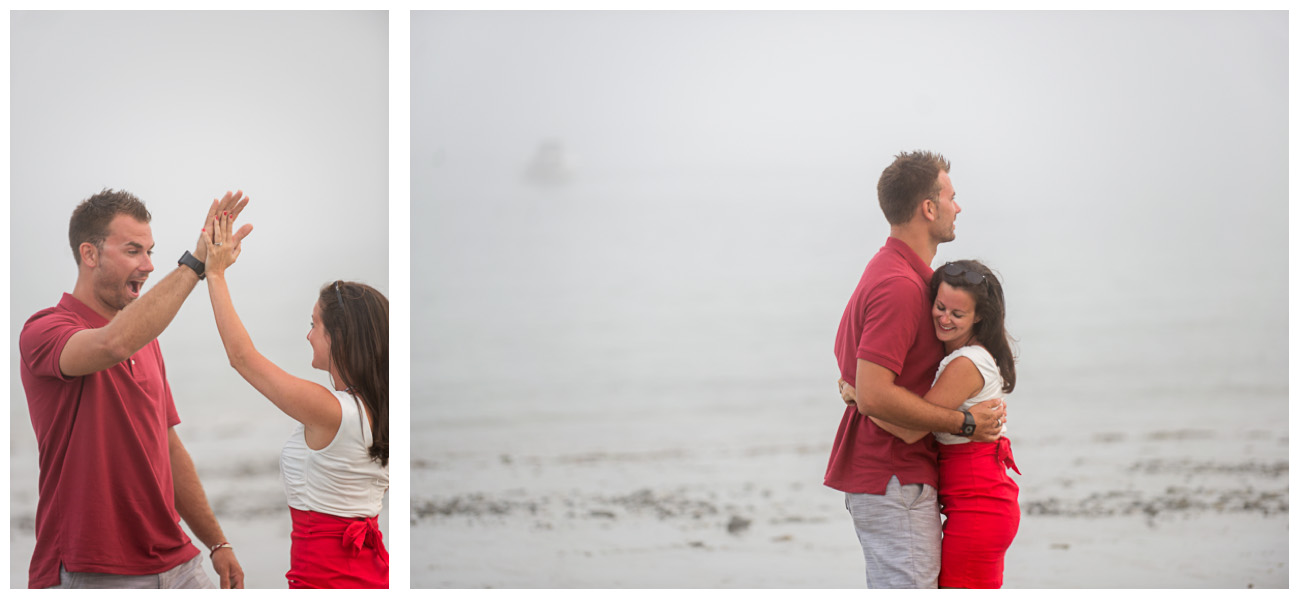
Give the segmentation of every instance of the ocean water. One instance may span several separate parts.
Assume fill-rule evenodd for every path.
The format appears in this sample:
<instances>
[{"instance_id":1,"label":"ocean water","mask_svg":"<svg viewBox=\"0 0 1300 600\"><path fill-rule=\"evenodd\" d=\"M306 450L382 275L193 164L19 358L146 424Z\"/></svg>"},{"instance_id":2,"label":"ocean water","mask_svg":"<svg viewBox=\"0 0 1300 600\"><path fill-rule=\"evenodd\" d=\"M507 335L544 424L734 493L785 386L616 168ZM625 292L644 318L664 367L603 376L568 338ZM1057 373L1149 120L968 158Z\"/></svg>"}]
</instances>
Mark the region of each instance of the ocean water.
<instances>
[{"instance_id":1,"label":"ocean water","mask_svg":"<svg viewBox=\"0 0 1300 600\"><path fill-rule=\"evenodd\" d=\"M433 460L441 453L523 450L547 452L547 448L511 448L512 430L556 426L555 450L599 449L609 442L667 447L785 428L782 409L810 402L835 402L832 343L845 303L867 262L889 232L875 204L871 177L857 172L656 173L628 171L595 174L559 187L539 187L506 175L460 180L450 173L439 182L440 200L416 215L432 225L430 260L413 262L412 371L413 458ZM957 219L957 241L940 246L934 265L958 258L980 258L1000 273L1008 300L1008 328L1019 348L1019 384L1010 406L1017 431L1050 430L1066 422L1098 428L1193 426L1218 417L1226 400L1235 407L1232 418L1264 428L1285 429L1287 391L1286 224L1248 236L1244 215L1209 197L1187 199L1192 208L1163 219L1158 208L1123 208L1123 197L1073 210L1010 194L994 194L990 176L952 174L964 211ZM1285 210L1284 195L1254 200L1262 207ZM679 416L681 427L663 428L664 415ZM722 426L705 430L689 425L701 420ZM484 431L482 436L455 435L466 427ZM637 415L657 416L642 426Z\"/></svg>"},{"instance_id":2,"label":"ocean water","mask_svg":"<svg viewBox=\"0 0 1300 600\"><path fill-rule=\"evenodd\" d=\"M412 458L524 443L514 428L558 427L547 447L600 447L611 441L671 446L763 431L780 431L794 416L783 408L829 401L836 376L831 346L845 304L866 263L889 235L874 195L878 175L899 150L930 149L949 157L959 205L956 241L940 246L934 265L956 258L980 258L1001 274L1008 297L1008 330L1020 343L1019 381L1012 418L1020 432L1072 425L1091 429L1195 425L1212 416L1279 429L1285 425L1287 381L1287 180L1285 23L1278 13L973 12L579 13L421 14L412 19ZM635 417L644 414L681 416L669 429ZM918 37L930 40L909 54L896 51ZM1226 397L1239 410L1217 413Z\"/></svg>"}]
</instances>

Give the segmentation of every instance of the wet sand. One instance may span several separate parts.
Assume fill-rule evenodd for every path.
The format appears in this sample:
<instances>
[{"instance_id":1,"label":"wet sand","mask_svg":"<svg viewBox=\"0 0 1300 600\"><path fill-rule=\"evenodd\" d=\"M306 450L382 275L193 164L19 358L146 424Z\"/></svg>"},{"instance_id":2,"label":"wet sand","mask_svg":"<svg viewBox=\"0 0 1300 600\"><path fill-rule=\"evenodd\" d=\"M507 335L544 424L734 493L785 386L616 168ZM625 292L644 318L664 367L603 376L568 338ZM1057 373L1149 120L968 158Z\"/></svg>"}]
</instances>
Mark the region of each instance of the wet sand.
<instances>
[{"instance_id":1,"label":"wet sand","mask_svg":"<svg viewBox=\"0 0 1300 600\"><path fill-rule=\"evenodd\" d=\"M624 452L486 454L456 453L412 463L412 587L470 588L863 588L863 560L840 494L820 484L830 443L751 445L689 450L645 447ZM1012 438L1021 476L1022 523L1006 561L1005 588L1284 588L1288 586L1288 436L1270 430L1244 427L1233 430L1176 429Z\"/></svg>"}]
</instances>

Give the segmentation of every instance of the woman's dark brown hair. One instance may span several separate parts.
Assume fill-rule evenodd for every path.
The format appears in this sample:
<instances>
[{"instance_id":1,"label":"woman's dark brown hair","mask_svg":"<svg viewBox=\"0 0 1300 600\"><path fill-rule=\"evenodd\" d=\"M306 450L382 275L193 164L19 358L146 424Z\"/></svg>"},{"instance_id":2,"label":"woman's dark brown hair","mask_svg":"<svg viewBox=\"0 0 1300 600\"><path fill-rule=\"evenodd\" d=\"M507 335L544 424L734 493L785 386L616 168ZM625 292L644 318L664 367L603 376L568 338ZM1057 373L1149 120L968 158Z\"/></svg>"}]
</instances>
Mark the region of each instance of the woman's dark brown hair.
<instances>
[{"instance_id":1,"label":"woman's dark brown hair","mask_svg":"<svg viewBox=\"0 0 1300 600\"><path fill-rule=\"evenodd\" d=\"M947 283L954 288L967 291L975 301L975 313L979 320L972 327L974 339L987 349L998 365L1003 381L1002 392L1009 393L1014 389L1016 380L1014 353L1005 328L1005 301L1002 288L998 279L990 269L978 261L970 260L952 261L935 270L930 283L930 297L934 298L941 283ZM969 273L981 275L976 282L969 281L976 278Z\"/></svg>"},{"instance_id":2,"label":"woman's dark brown hair","mask_svg":"<svg viewBox=\"0 0 1300 600\"><path fill-rule=\"evenodd\" d=\"M369 456L386 467L388 462L389 420L389 362L388 358L389 306L386 297L371 286L355 282L336 281L322 286L318 301L321 308L321 318L330 342L331 360L351 395L363 403L372 417L371 427L373 442L369 449Z\"/></svg>"}]
</instances>

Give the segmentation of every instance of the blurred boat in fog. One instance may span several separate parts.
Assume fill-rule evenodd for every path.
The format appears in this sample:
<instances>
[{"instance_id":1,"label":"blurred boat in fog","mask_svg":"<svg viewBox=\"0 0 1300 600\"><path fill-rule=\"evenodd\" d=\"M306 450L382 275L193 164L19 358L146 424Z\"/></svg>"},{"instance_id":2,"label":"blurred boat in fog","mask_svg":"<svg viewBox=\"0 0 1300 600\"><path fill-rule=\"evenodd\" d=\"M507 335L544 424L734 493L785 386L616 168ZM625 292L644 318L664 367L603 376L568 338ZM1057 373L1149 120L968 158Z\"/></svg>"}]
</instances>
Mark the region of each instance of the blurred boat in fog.
<instances>
[{"instance_id":1,"label":"blurred boat in fog","mask_svg":"<svg viewBox=\"0 0 1300 600\"><path fill-rule=\"evenodd\" d=\"M561 143L555 140L546 140L540 144L528 166L523 178L534 184L551 186L562 185L570 182L575 177L571 159Z\"/></svg>"}]
</instances>

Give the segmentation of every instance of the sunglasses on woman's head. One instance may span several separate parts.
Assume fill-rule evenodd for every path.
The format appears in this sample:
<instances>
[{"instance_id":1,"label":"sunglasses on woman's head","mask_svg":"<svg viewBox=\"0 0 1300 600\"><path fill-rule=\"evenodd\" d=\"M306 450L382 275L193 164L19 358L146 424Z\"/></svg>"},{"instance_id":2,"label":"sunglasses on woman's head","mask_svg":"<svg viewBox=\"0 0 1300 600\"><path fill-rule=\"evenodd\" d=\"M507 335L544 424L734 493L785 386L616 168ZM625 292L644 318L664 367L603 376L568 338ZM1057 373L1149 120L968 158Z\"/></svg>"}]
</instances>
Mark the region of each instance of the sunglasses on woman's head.
<instances>
[{"instance_id":1,"label":"sunglasses on woman's head","mask_svg":"<svg viewBox=\"0 0 1300 600\"><path fill-rule=\"evenodd\" d=\"M985 280L985 275L972 270L968 270L955 263L947 263L942 269L945 274L955 277L963 277L966 282L972 285L977 285L981 283Z\"/></svg>"}]
</instances>

